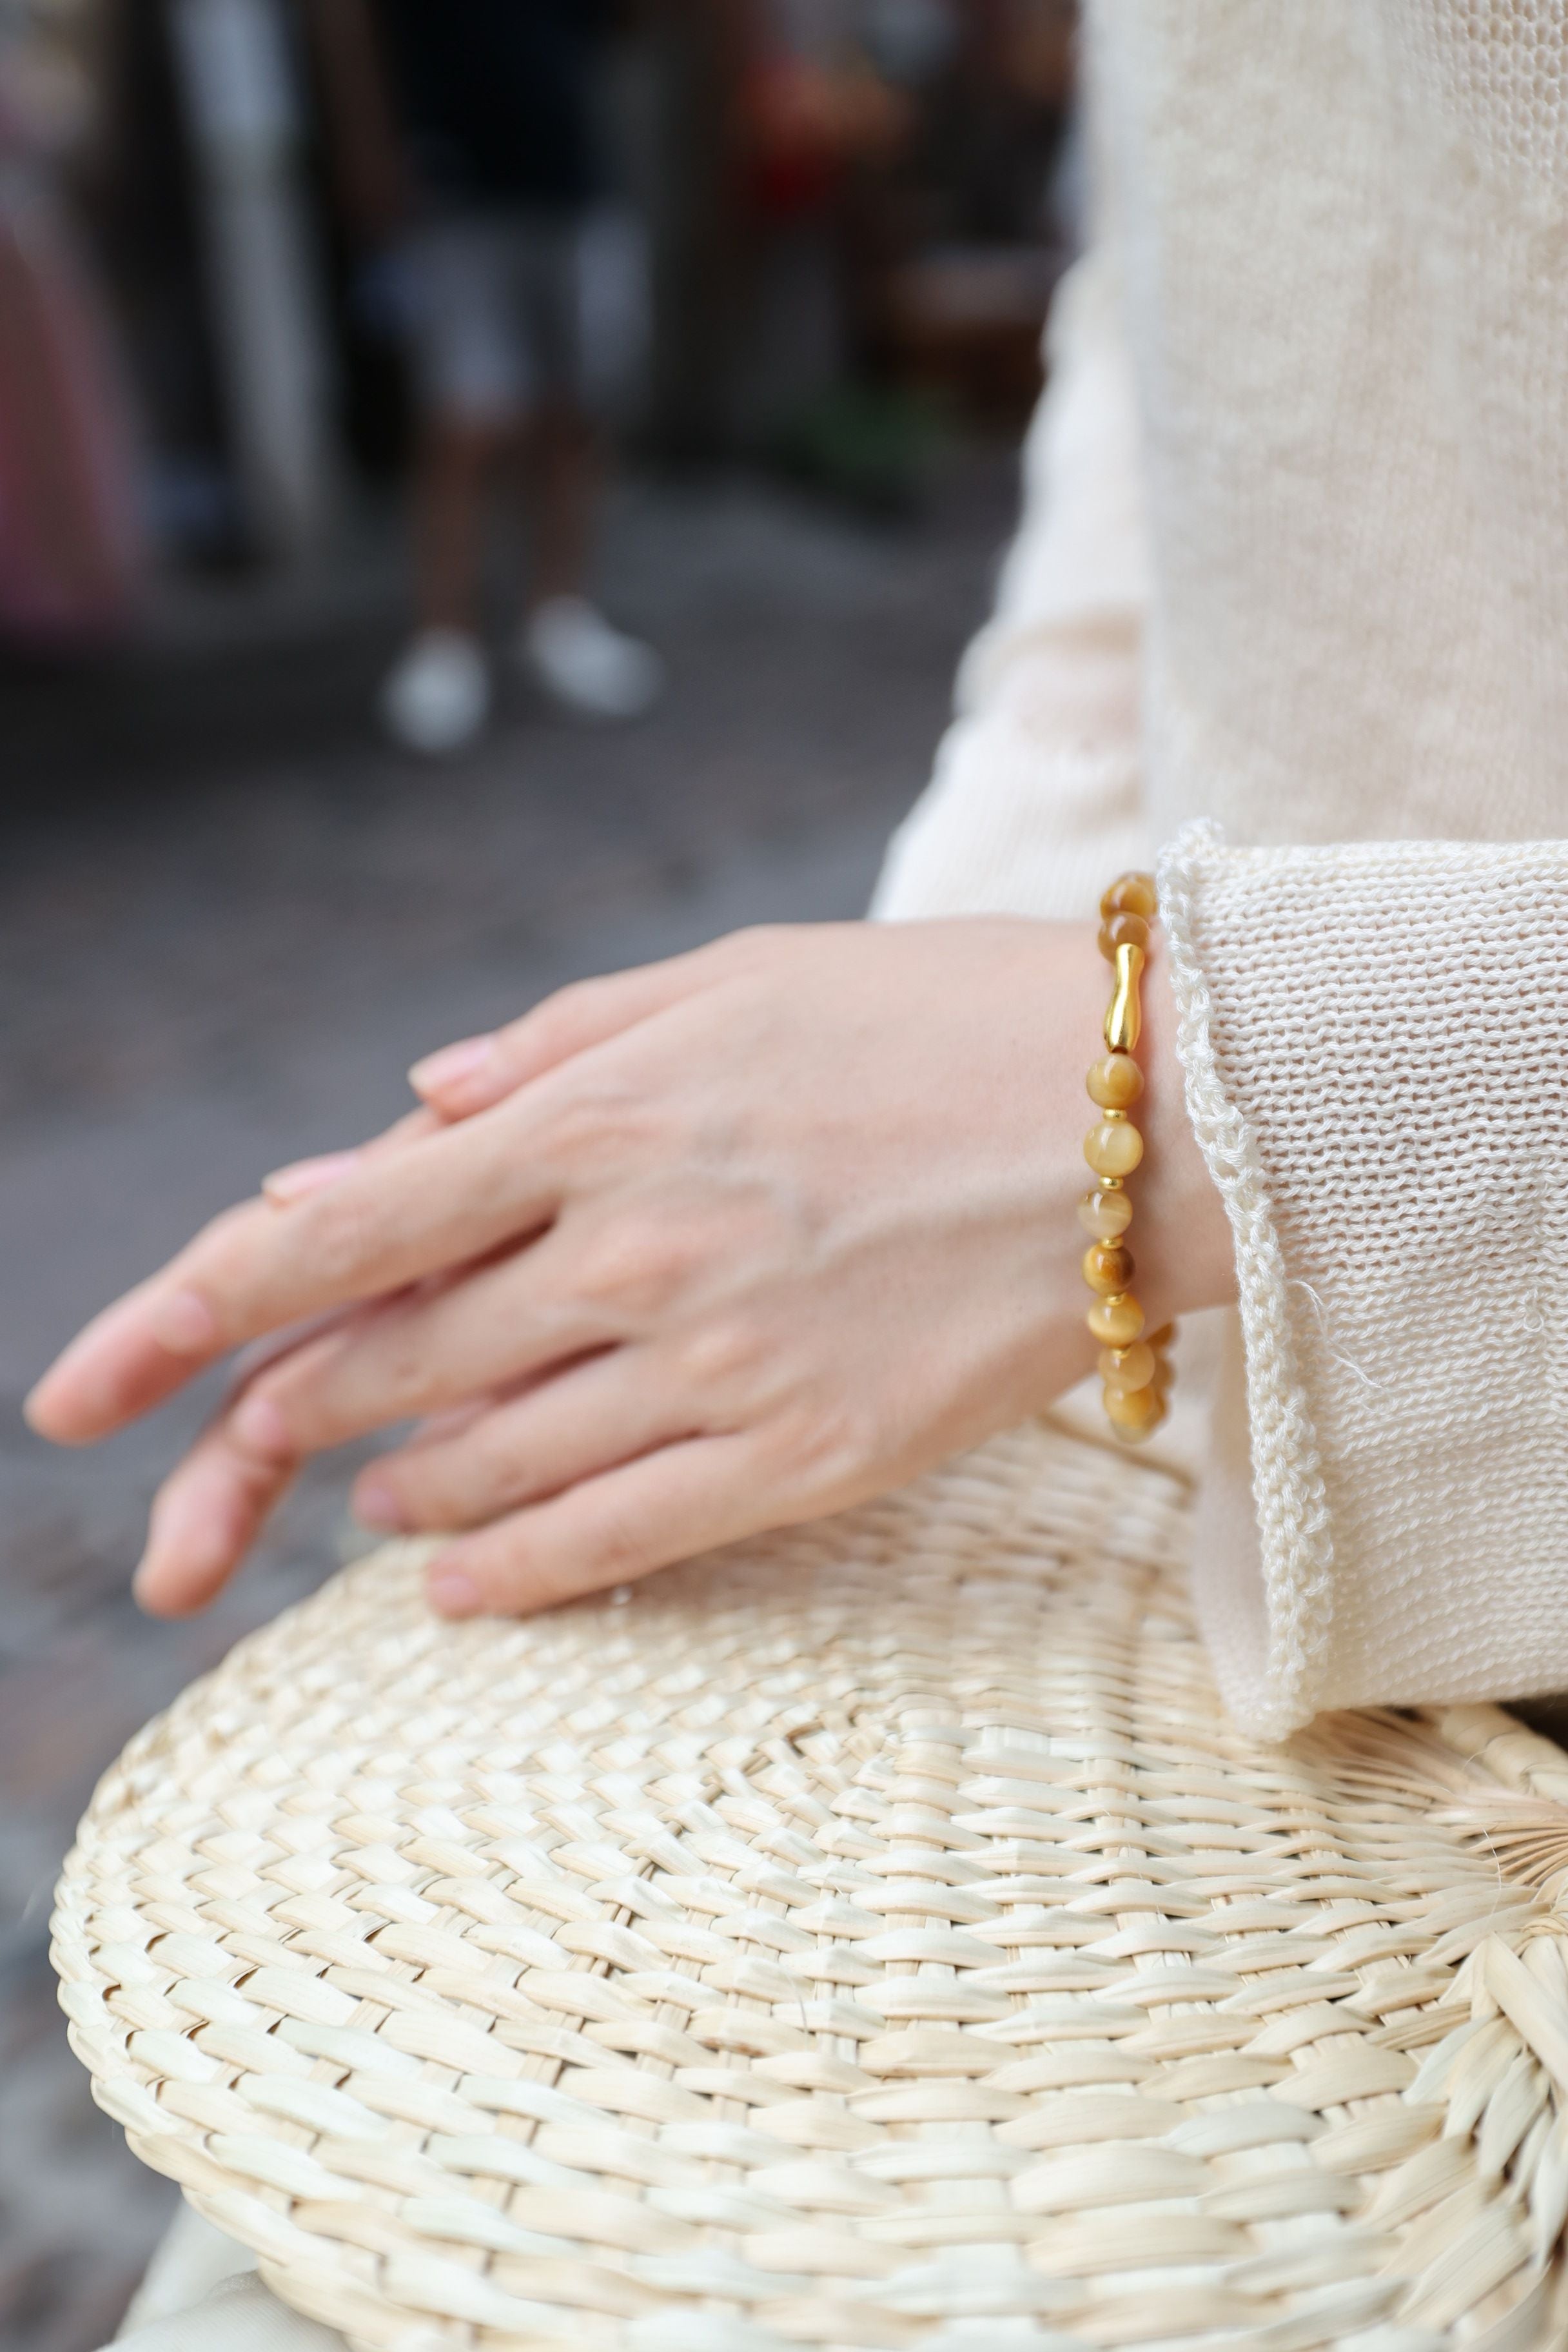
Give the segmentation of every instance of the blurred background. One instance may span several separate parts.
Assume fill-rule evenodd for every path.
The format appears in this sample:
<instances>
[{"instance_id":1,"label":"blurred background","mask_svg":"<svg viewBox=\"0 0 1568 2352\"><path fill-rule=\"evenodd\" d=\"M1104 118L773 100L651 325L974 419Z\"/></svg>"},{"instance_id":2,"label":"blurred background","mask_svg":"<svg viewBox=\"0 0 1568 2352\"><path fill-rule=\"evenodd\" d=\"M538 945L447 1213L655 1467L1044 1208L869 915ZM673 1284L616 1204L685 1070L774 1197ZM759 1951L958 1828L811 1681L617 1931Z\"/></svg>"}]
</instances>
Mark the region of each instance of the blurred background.
<instances>
[{"instance_id":1,"label":"blurred background","mask_svg":"<svg viewBox=\"0 0 1568 2352\"><path fill-rule=\"evenodd\" d=\"M125 1596L152 1487L211 1399L194 1396L89 1456L55 1456L22 1429L20 1397L73 1326L272 1167L395 1117L415 1055L512 1013L570 977L669 952L744 921L858 913L889 830L921 788L1015 510L1017 440L1039 386L1039 332L1079 220L1071 7L1063 0L0 0L0 2340L36 2352L88 2352L109 2338L173 2201L92 2106L55 2005L46 1936L53 1876L91 1782L134 1728L248 1629L318 1582L347 1545L342 1462L307 1477L254 1567L208 1618L177 1629L143 1623Z\"/></svg>"}]
</instances>

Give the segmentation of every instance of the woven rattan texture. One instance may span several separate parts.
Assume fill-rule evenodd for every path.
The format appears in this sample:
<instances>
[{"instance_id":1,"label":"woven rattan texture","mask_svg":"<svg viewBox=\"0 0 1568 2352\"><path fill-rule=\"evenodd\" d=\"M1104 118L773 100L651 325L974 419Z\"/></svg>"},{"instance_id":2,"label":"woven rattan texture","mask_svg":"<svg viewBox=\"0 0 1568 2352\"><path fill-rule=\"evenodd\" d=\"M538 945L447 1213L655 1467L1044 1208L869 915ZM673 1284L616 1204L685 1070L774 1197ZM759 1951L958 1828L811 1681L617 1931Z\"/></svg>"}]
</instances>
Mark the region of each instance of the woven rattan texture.
<instances>
[{"instance_id":1,"label":"woven rattan texture","mask_svg":"<svg viewBox=\"0 0 1568 2352\"><path fill-rule=\"evenodd\" d=\"M901 1496L523 1624L437 1625L419 1603L416 1548L387 1549L249 1642L137 1739L99 1790L59 1889L56 1949L75 2045L136 2150L250 2247L280 2295L377 2352L573 2346L584 2352L783 2352L790 2347L1013 2352L1013 2347L1527 2352L1568 2342L1561 2236L1568 2191L1568 1757L1493 1709L1326 1719L1282 1750L1247 1747L1222 1718L1184 1595L1184 1495L1159 1470L1042 1430L1001 1440Z\"/></svg>"}]
</instances>

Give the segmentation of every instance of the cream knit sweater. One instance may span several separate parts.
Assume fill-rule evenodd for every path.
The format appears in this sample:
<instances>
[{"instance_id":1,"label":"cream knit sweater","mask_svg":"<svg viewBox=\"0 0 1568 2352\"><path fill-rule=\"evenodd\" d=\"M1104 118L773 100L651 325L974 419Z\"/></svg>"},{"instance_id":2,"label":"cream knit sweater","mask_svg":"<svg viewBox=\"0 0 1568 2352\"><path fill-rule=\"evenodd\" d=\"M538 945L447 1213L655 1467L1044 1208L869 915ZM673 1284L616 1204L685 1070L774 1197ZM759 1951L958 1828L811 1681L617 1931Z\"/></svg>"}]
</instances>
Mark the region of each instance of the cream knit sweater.
<instances>
[{"instance_id":1,"label":"cream knit sweater","mask_svg":"<svg viewBox=\"0 0 1568 2352\"><path fill-rule=\"evenodd\" d=\"M1223 1342L1195 1565L1199 1604L1230 1706L1258 1732L1280 1736L1325 1706L1516 1696L1568 1685L1568 6L1561 0L1098 0L1087 36L1103 218L1094 248L1058 300L1051 389L1027 446L1026 519L991 623L970 653L933 785L893 846L876 909L890 918L971 908L1087 916L1108 876L1160 843L1190 1114L1232 1217L1242 1303Z\"/></svg>"}]
</instances>

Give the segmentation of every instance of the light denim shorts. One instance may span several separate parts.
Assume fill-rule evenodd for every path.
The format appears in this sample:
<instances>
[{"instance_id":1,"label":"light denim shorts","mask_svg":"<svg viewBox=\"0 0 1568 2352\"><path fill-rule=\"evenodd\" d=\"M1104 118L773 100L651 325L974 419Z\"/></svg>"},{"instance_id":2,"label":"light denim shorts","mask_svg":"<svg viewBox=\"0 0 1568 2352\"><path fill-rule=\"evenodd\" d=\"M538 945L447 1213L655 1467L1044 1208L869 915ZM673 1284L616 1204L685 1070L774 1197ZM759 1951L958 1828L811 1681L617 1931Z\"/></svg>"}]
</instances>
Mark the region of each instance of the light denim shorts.
<instances>
[{"instance_id":1,"label":"light denim shorts","mask_svg":"<svg viewBox=\"0 0 1568 2352\"><path fill-rule=\"evenodd\" d=\"M405 256L405 291L417 389L425 411L474 423L510 422L544 403L563 402L593 415L613 412L635 384L647 342L647 275L642 232L637 220L623 210L599 209L574 215L527 210L453 215L417 232Z\"/></svg>"}]
</instances>

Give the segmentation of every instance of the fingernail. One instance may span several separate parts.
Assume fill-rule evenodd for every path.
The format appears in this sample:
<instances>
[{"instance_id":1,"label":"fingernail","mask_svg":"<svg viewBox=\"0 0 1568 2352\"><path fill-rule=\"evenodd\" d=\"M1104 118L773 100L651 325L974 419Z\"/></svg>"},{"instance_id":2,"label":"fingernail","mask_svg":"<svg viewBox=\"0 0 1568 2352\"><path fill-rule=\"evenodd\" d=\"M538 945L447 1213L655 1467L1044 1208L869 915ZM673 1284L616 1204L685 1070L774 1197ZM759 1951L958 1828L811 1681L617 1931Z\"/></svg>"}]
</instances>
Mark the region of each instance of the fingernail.
<instances>
[{"instance_id":1,"label":"fingernail","mask_svg":"<svg viewBox=\"0 0 1568 2352\"><path fill-rule=\"evenodd\" d=\"M455 1563L449 1564L438 1559L426 1573L426 1593L432 1607L440 1614L454 1618L469 1616L479 1612L482 1605L479 1590L473 1577Z\"/></svg>"},{"instance_id":2,"label":"fingernail","mask_svg":"<svg viewBox=\"0 0 1568 2352\"><path fill-rule=\"evenodd\" d=\"M247 1451L268 1459L285 1459L294 1451L288 1423L278 1403L265 1394L254 1393L245 1398L234 1412L230 1425L233 1434Z\"/></svg>"},{"instance_id":3,"label":"fingernail","mask_svg":"<svg viewBox=\"0 0 1568 2352\"><path fill-rule=\"evenodd\" d=\"M415 1062L408 1073L409 1082L416 1092L423 1096L458 1088L476 1075L492 1059L496 1046L492 1036L481 1035L460 1041Z\"/></svg>"},{"instance_id":4,"label":"fingernail","mask_svg":"<svg viewBox=\"0 0 1568 2352\"><path fill-rule=\"evenodd\" d=\"M355 1486L353 1496L353 1511L362 1525L372 1532L392 1534L404 1530L408 1523L398 1496L384 1480L371 1478Z\"/></svg>"},{"instance_id":5,"label":"fingernail","mask_svg":"<svg viewBox=\"0 0 1568 2352\"><path fill-rule=\"evenodd\" d=\"M219 1340L216 1318L206 1301L192 1290L177 1290L158 1300L150 1312L152 1332L158 1344L175 1355L199 1355L212 1349Z\"/></svg>"},{"instance_id":6,"label":"fingernail","mask_svg":"<svg viewBox=\"0 0 1568 2352\"><path fill-rule=\"evenodd\" d=\"M347 1150L304 1159L284 1166L263 1177L260 1188L266 1199L282 1207L333 1183L357 1164L360 1155L358 1150Z\"/></svg>"}]
</instances>

